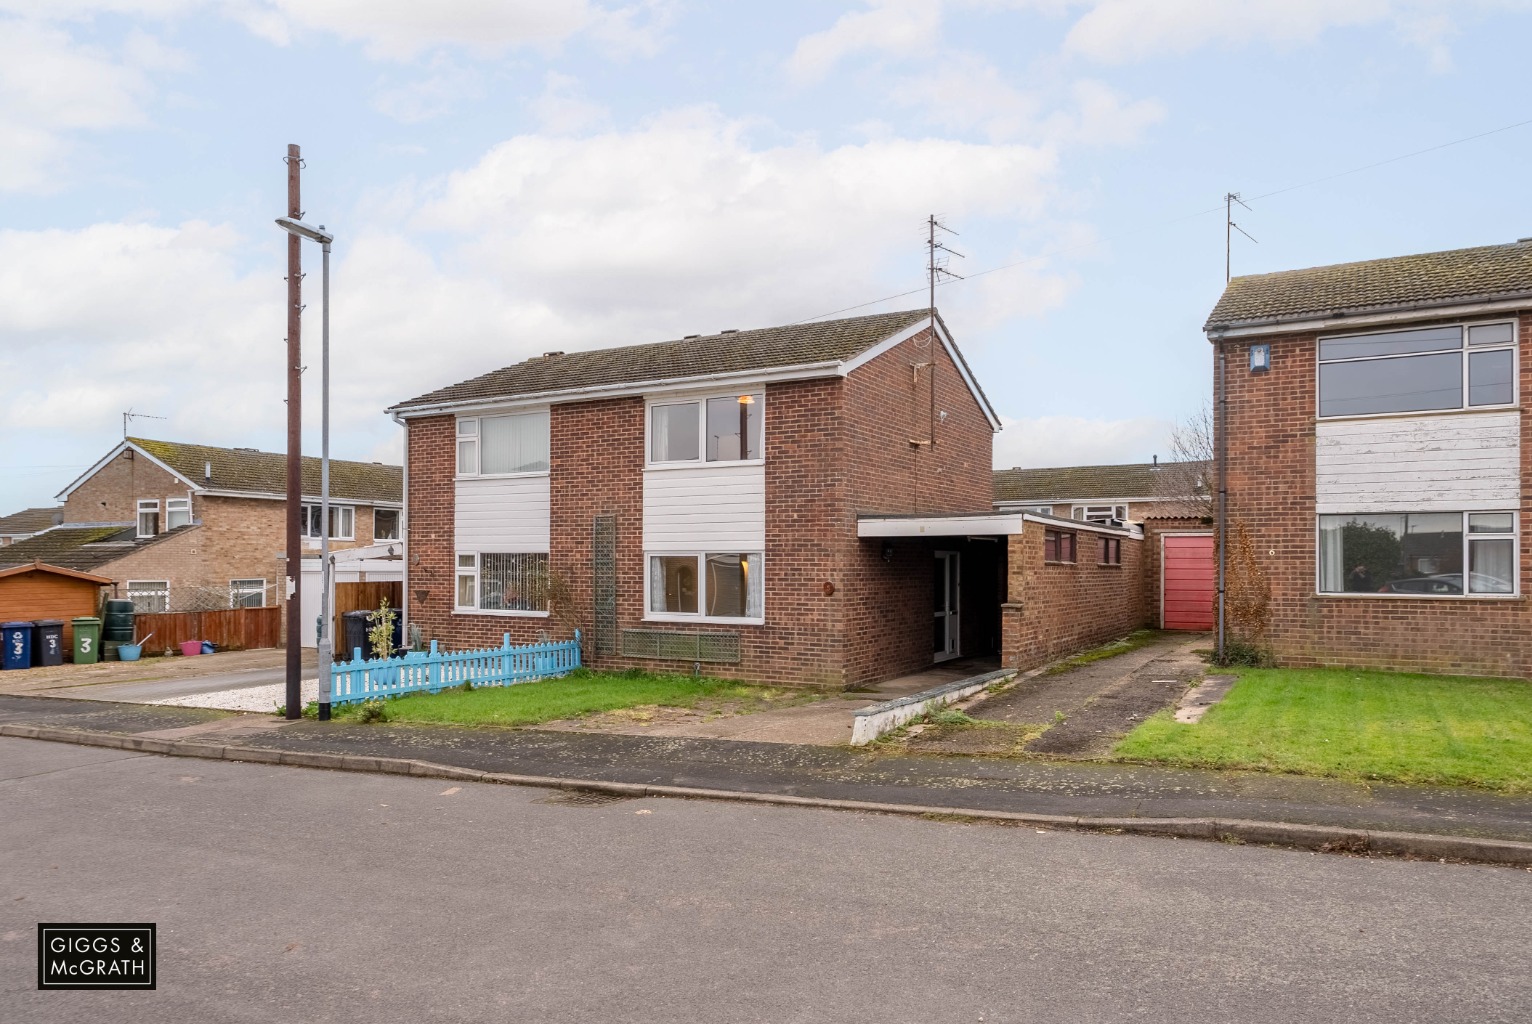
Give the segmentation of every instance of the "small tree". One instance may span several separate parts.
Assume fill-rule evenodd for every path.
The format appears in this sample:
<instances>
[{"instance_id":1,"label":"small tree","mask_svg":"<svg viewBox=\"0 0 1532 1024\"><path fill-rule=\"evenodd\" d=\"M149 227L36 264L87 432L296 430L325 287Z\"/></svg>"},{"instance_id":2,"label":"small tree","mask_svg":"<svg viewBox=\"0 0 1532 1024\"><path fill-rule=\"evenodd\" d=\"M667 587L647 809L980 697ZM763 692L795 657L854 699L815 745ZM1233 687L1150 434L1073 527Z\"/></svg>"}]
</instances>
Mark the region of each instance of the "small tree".
<instances>
[{"instance_id":1,"label":"small tree","mask_svg":"<svg viewBox=\"0 0 1532 1024\"><path fill-rule=\"evenodd\" d=\"M395 626L397 619L397 611L391 607L385 595L379 608L371 617L373 623L368 632L369 645L375 658L390 658L393 653L393 639Z\"/></svg>"},{"instance_id":2,"label":"small tree","mask_svg":"<svg viewBox=\"0 0 1532 1024\"><path fill-rule=\"evenodd\" d=\"M1156 498L1164 503L1164 513L1207 521L1214 516L1216 499L1212 482L1215 455L1213 416L1205 403L1199 410L1173 429L1170 439L1169 460L1161 465L1156 478Z\"/></svg>"}]
</instances>

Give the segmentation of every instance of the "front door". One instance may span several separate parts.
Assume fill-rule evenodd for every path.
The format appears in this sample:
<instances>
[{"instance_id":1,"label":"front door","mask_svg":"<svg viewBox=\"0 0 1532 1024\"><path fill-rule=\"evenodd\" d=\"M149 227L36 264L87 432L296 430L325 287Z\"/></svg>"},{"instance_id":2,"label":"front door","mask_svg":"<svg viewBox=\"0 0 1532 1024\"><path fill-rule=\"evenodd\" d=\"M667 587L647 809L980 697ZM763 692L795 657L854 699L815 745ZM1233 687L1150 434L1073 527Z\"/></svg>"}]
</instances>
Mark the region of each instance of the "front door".
<instances>
[{"instance_id":1,"label":"front door","mask_svg":"<svg viewBox=\"0 0 1532 1024\"><path fill-rule=\"evenodd\" d=\"M937 551L935 555L935 562L933 575L934 621L933 647L934 661L938 662L957 657L959 653L959 593L960 573L958 553Z\"/></svg>"}]
</instances>

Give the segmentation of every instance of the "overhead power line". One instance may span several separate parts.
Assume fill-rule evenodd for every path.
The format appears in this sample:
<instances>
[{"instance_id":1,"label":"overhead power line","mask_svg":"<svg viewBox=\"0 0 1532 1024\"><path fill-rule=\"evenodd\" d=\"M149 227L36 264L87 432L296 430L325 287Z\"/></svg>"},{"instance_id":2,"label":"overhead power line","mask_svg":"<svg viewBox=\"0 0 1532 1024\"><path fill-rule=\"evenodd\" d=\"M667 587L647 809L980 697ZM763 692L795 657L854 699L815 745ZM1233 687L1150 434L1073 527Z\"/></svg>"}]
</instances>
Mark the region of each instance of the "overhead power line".
<instances>
[{"instance_id":1,"label":"overhead power line","mask_svg":"<svg viewBox=\"0 0 1532 1024\"><path fill-rule=\"evenodd\" d=\"M1531 118L1472 135L1401 154L1280 188L1249 198L1247 202L1256 202L1412 158L1532 125ZM959 280L970 280L991 274L1094 248L1113 240L1109 238L1101 238L1087 243L1049 251L1030 257L967 274ZM858 310L924 292L929 285L922 286L802 319L792 323L800 324ZM1225 203L1216 206L1149 224L1127 233L1131 236L1185 221L1226 211ZM945 287L957 282L943 281L938 284Z\"/></svg>"}]
</instances>

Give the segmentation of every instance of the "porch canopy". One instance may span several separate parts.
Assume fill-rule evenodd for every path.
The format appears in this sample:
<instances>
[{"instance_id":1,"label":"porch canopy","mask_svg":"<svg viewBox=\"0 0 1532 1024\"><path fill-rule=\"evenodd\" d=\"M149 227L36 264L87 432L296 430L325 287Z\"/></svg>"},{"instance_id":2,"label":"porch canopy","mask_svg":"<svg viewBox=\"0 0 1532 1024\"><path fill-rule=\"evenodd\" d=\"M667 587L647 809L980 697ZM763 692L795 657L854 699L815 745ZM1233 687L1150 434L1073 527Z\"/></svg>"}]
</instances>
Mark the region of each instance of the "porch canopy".
<instances>
[{"instance_id":1,"label":"porch canopy","mask_svg":"<svg viewBox=\"0 0 1532 1024\"><path fill-rule=\"evenodd\" d=\"M902 515L861 515L858 519L858 538L902 538L983 536L990 537L1022 534L1025 512L1001 513L996 512L958 515L924 516Z\"/></svg>"}]
</instances>

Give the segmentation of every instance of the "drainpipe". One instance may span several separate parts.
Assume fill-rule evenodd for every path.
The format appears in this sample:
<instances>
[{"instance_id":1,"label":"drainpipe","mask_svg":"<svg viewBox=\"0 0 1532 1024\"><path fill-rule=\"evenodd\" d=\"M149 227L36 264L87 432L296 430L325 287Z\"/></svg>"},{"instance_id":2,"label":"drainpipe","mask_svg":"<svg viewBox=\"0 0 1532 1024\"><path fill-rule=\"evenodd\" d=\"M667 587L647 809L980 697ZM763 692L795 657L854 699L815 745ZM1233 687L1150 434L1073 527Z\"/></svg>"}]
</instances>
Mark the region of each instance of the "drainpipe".
<instances>
[{"instance_id":1,"label":"drainpipe","mask_svg":"<svg viewBox=\"0 0 1532 1024\"><path fill-rule=\"evenodd\" d=\"M1217 633L1216 656L1220 665L1225 659L1225 631L1227 490L1227 435L1226 354L1224 341L1220 340L1218 347L1217 391L1218 395L1217 426L1218 518L1216 539L1218 555L1217 574Z\"/></svg>"}]
</instances>

